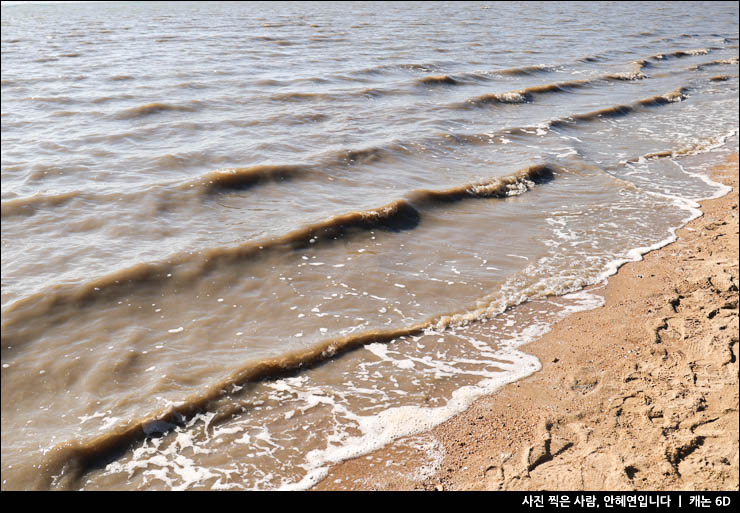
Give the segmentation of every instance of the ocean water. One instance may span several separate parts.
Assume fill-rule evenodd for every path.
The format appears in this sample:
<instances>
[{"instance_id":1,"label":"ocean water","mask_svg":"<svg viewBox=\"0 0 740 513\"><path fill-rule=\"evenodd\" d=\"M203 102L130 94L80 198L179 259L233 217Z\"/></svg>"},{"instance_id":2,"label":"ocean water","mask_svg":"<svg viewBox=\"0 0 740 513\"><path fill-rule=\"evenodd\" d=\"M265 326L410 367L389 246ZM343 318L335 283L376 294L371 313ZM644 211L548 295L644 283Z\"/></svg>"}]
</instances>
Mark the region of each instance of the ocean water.
<instances>
[{"instance_id":1,"label":"ocean water","mask_svg":"<svg viewBox=\"0 0 740 513\"><path fill-rule=\"evenodd\" d=\"M569 313L601 304L585 287L602 283L622 264L675 239L675 230L699 214L697 200L727 193L706 172L738 148L738 6L736 2L627 3L577 2L514 3L142 2L36 4L10 2L2 8L2 489L307 489L338 461L366 453L398 437L423 432L466 408L475 399L539 370L541 364L522 347ZM428 471L439 455L430 447Z\"/></svg>"}]
</instances>

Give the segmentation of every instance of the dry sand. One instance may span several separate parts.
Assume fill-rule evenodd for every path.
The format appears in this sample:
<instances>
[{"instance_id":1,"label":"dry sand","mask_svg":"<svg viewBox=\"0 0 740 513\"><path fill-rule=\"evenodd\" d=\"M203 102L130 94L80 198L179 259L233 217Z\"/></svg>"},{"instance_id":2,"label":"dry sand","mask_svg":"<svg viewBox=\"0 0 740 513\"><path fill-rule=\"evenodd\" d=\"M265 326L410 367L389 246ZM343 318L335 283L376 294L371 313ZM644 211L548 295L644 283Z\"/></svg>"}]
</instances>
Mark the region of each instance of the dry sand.
<instances>
[{"instance_id":1,"label":"dry sand","mask_svg":"<svg viewBox=\"0 0 740 513\"><path fill-rule=\"evenodd\" d=\"M313 489L322 490L715 490L738 490L738 154L715 170L714 179L734 187L729 195L702 203L703 215L678 231L679 241L646 255L642 261L624 265L599 292L607 301L601 308L575 314L558 323L547 335L523 349L541 359L543 370L476 402L471 408L427 433L399 440L373 454L343 462Z\"/></svg>"}]
</instances>

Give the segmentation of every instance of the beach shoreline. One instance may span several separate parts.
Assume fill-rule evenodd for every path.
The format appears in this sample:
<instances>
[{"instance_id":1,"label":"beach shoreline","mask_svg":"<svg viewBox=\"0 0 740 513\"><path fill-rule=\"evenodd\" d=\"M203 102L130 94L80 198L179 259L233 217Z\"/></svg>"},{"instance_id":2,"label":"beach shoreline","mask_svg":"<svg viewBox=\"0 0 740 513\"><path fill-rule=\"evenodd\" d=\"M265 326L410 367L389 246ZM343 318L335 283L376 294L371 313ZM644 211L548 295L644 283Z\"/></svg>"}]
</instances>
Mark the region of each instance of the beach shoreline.
<instances>
[{"instance_id":1,"label":"beach shoreline","mask_svg":"<svg viewBox=\"0 0 740 513\"><path fill-rule=\"evenodd\" d=\"M645 255L641 261L624 264L605 286L590 287L590 293L604 297L604 306L576 313L557 323L547 335L521 348L541 361L543 369L475 402L470 408L427 433L403 438L371 454L337 464L313 490L738 490L738 154L715 168L711 179L733 188L727 195L701 202L702 215L677 231L677 241Z\"/></svg>"}]
</instances>

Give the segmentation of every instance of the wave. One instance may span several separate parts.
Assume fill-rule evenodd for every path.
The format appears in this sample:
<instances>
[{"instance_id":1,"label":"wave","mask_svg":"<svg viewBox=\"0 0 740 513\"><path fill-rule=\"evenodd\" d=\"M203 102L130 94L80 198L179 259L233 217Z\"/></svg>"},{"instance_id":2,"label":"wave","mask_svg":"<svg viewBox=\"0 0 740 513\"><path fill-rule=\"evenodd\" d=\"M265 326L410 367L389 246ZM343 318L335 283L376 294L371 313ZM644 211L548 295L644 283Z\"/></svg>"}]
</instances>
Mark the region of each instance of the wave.
<instances>
[{"instance_id":1,"label":"wave","mask_svg":"<svg viewBox=\"0 0 740 513\"><path fill-rule=\"evenodd\" d=\"M632 81L649 78L644 70L652 66L654 61L690 56L703 55L710 52L708 48L692 50L679 50L663 54L657 54L633 61L629 70L622 72L614 72L583 80L574 80L529 87L519 90L500 93L485 94L466 101L466 105L506 104L525 103L532 101L533 95L551 92L562 92L606 81ZM453 74L430 75L414 79L412 84L424 86L443 86L460 85L489 82L496 76L525 76L550 73L557 71L557 67L545 65L529 65L520 67L487 71L460 72ZM403 88L366 88L358 90L354 90L335 93L319 93L307 91L282 92L273 94L270 99L277 101L295 102L336 99L343 95L377 98L382 96L414 93ZM379 73L401 69L430 72L440 70L436 66L421 64L389 64L362 70L358 73ZM576 62L602 62L605 58L601 56L589 56L576 60ZM290 82L324 82L328 80L321 77L308 79L300 78ZM271 80L263 83L271 85L285 85L289 82L275 82Z\"/></svg>"},{"instance_id":2,"label":"wave","mask_svg":"<svg viewBox=\"0 0 740 513\"><path fill-rule=\"evenodd\" d=\"M421 78L417 80L418 83L424 85L458 85L459 81L452 77L448 75L437 75L433 76L429 76Z\"/></svg>"},{"instance_id":3,"label":"wave","mask_svg":"<svg viewBox=\"0 0 740 513\"><path fill-rule=\"evenodd\" d=\"M526 76L552 72L556 68L544 65L532 65L528 66L518 67L512 68L495 70L493 73L504 76Z\"/></svg>"},{"instance_id":4,"label":"wave","mask_svg":"<svg viewBox=\"0 0 740 513\"><path fill-rule=\"evenodd\" d=\"M509 92L485 94L475 98L467 100L464 104L476 106L501 103L506 104L526 103L532 101L536 95L560 92L565 92L590 85L595 80L578 80L534 86Z\"/></svg>"},{"instance_id":5,"label":"wave","mask_svg":"<svg viewBox=\"0 0 740 513\"><path fill-rule=\"evenodd\" d=\"M180 190L189 190L196 186L209 194L247 190L257 185L272 182L281 182L312 174L318 174L320 169L328 169L334 167L345 167L349 165L364 165L376 163L387 159L394 155L410 152L404 146L397 144L392 144L385 147L374 147L359 149L331 151L322 158L320 163L311 164L260 165L242 168L230 168L214 171L206 174L193 181L186 182L180 186Z\"/></svg>"},{"instance_id":6,"label":"wave","mask_svg":"<svg viewBox=\"0 0 740 513\"><path fill-rule=\"evenodd\" d=\"M245 190L259 184L271 181L282 181L289 180L307 171L307 167L298 165L260 165L246 168L234 168L216 171L207 174L200 179L200 184L204 186L206 191L210 193Z\"/></svg>"},{"instance_id":7,"label":"wave","mask_svg":"<svg viewBox=\"0 0 740 513\"><path fill-rule=\"evenodd\" d=\"M385 146L380 146L358 149L350 149L329 151L322 156L319 162L312 164L261 165L245 168L237 168L215 171L206 175L194 182L188 182L183 186L190 189L194 184L205 185L208 192L220 192L232 190L245 190L255 185L273 181L284 181L314 173L320 173L319 169L344 168L348 166L373 164L388 160L396 156L411 152L406 147L400 144L391 143Z\"/></svg>"},{"instance_id":8,"label":"wave","mask_svg":"<svg viewBox=\"0 0 740 513\"><path fill-rule=\"evenodd\" d=\"M689 70L694 71L702 70L708 67L711 67L723 65L738 65L738 57L732 57L734 58L720 59L711 61L704 63L698 64L690 67Z\"/></svg>"},{"instance_id":9,"label":"wave","mask_svg":"<svg viewBox=\"0 0 740 513\"><path fill-rule=\"evenodd\" d=\"M690 56L703 55L709 53L710 49L705 48L692 50L680 50L663 54L658 54L632 62L633 69L627 72L608 74L599 78L603 80L631 80L648 78L641 70L652 66L650 60L662 60ZM528 65L524 66L483 72L457 73L453 78L448 75L439 75L439 77L447 77L459 83L464 76L476 79L483 79L488 78L492 75L507 76L528 76L551 73L557 71L558 66L544 65ZM606 57L599 55L581 57L574 61L578 63L597 63L605 61ZM435 77L426 77L418 80L423 83L428 80L431 84L436 82ZM448 83L444 79L439 82Z\"/></svg>"},{"instance_id":10,"label":"wave","mask_svg":"<svg viewBox=\"0 0 740 513\"><path fill-rule=\"evenodd\" d=\"M544 65L528 65L526 66L493 70L489 71L465 72L457 73L453 76L445 74L423 77L416 80L417 83L429 85L439 85L443 84L452 85L463 82L467 78L477 80L488 79L491 75L506 76L528 76L553 72L556 68ZM402 70L407 71L422 72L429 73L442 71L441 67L435 64L392 64L376 66L371 68L367 68L354 72L359 74L372 75Z\"/></svg>"},{"instance_id":11,"label":"wave","mask_svg":"<svg viewBox=\"0 0 740 513\"><path fill-rule=\"evenodd\" d=\"M529 76L548 73L556 71L556 67L545 65L529 65L525 66L485 71L458 72L453 75L447 74L431 75L414 79L414 83L418 85L434 86L439 85L458 85L483 81L490 81L493 76ZM440 66L433 64L415 64L395 64L381 65L352 72L360 74L381 74L387 72L402 70L420 72L433 72L442 70ZM321 97L312 93L294 92L296 93L281 93L272 98L279 100L300 100L311 99ZM256 83L260 85L266 85L285 86L293 82L318 81L328 81L323 78L305 79L301 78L289 81L263 80ZM344 75L333 75L331 79L357 81L358 79ZM599 62L603 59L599 57L589 57L582 59L577 62Z\"/></svg>"},{"instance_id":12,"label":"wave","mask_svg":"<svg viewBox=\"0 0 740 513\"><path fill-rule=\"evenodd\" d=\"M642 71L643 69L652 67L654 65L647 59L639 59L637 60L632 62L632 64L638 71Z\"/></svg>"},{"instance_id":13,"label":"wave","mask_svg":"<svg viewBox=\"0 0 740 513\"><path fill-rule=\"evenodd\" d=\"M640 62L634 63L638 68L629 72L615 73L599 76L589 79L567 81L540 85L502 93L492 93L486 94L467 100L462 106L477 106L495 104L510 104L527 103L532 102L537 95L556 93L569 92L581 88L591 86L604 81L627 81L643 79L648 77L641 71L642 63ZM459 108L461 104L455 105Z\"/></svg>"},{"instance_id":14,"label":"wave","mask_svg":"<svg viewBox=\"0 0 740 513\"><path fill-rule=\"evenodd\" d=\"M647 78L643 71L645 68L652 67L651 60L655 61L708 54L711 50L706 48L691 50L680 50L663 54L656 54L644 59L638 59L632 63L633 69L629 71L609 74L598 77L593 80L634 80ZM494 71L493 73L506 76L515 76L532 75L556 71L556 67L541 65L533 65L515 68ZM594 56L587 56L576 60L576 62L585 63L597 63L606 60L601 56L598 55Z\"/></svg>"},{"instance_id":15,"label":"wave","mask_svg":"<svg viewBox=\"0 0 740 513\"><path fill-rule=\"evenodd\" d=\"M711 50L707 48L699 48L701 49L685 50L680 50L672 52L652 55L649 59L655 60L659 61L668 59L704 55L708 54Z\"/></svg>"},{"instance_id":16,"label":"wave","mask_svg":"<svg viewBox=\"0 0 740 513\"><path fill-rule=\"evenodd\" d=\"M663 95L658 95L639 100L631 105L618 105L582 114L578 114L548 122L549 127L556 127L568 125L575 121L587 122L603 118L612 118L625 116L636 111L641 107L648 107L664 105L681 101L686 98L687 88L682 87Z\"/></svg>"},{"instance_id":17,"label":"wave","mask_svg":"<svg viewBox=\"0 0 740 513\"><path fill-rule=\"evenodd\" d=\"M324 100L332 98L329 94L323 93L297 92L287 92L285 93L277 93L269 97L273 100L278 101L294 102L314 100Z\"/></svg>"},{"instance_id":18,"label":"wave","mask_svg":"<svg viewBox=\"0 0 740 513\"><path fill-rule=\"evenodd\" d=\"M702 141L683 146L670 150L665 150L647 153L643 155L619 161L620 165L637 163L642 161L666 158L674 158L689 155L695 155L715 149L725 143L729 137L736 135L734 131L718 137L710 137Z\"/></svg>"},{"instance_id":19,"label":"wave","mask_svg":"<svg viewBox=\"0 0 740 513\"><path fill-rule=\"evenodd\" d=\"M608 80L641 80L649 77L642 71L647 68L651 67L651 63L646 59L640 59L631 63L632 67L631 71L613 73L606 75L604 78Z\"/></svg>"},{"instance_id":20,"label":"wave","mask_svg":"<svg viewBox=\"0 0 740 513\"><path fill-rule=\"evenodd\" d=\"M553 179L557 168L552 165L541 164L528 167L508 176L495 179L442 190L424 190L412 192L410 196L411 202L417 205L429 205L456 202L466 198L503 198L522 194L537 184L541 184Z\"/></svg>"},{"instance_id":21,"label":"wave","mask_svg":"<svg viewBox=\"0 0 740 513\"><path fill-rule=\"evenodd\" d=\"M578 114L555 120L553 120L548 123L550 127L558 127L570 124L575 121L590 121L602 118L622 117L634 111L635 107L628 105L618 105L582 114Z\"/></svg>"},{"instance_id":22,"label":"wave","mask_svg":"<svg viewBox=\"0 0 740 513\"><path fill-rule=\"evenodd\" d=\"M532 95L525 94L520 91L510 91L512 92L496 93L489 93L470 99L465 102L465 105L478 106L496 104L510 104L525 103L531 100Z\"/></svg>"},{"instance_id":23,"label":"wave","mask_svg":"<svg viewBox=\"0 0 740 513\"><path fill-rule=\"evenodd\" d=\"M33 216L39 209L60 206L81 197L81 193L75 191L56 195L52 195L36 194L32 196L3 201L1 205L1 212L0 217L5 218L16 216Z\"/></svg>"},{"instance_id":24,"label":"wave","mask_svg":"<svg viewBox=\"0 0 740 513\"><path fill-rule=\"evenodd\" d=\"M279 357L262 360L244 366L199 394L194 394L177 404L145 417L131 420L89 441L68 441L58 444L47 452L38 468L34 485L38 489L75 489L80 487L79 481L90 471L101 468L118 458L128 450L150 438L159 437L179 426L184 426L189 419L202 412L213 413L215 423L242 410L240 405L230 400L235 390L245 384L291 376L297 372L312 368L348 351L374 343L386 343L401 337L420 334L433 323L428 322L394 330L376 331L343 338L329 340L305 350L288 353Z\"/></svg>"},{"instance_id":25,"label":"wave","mask_svg":"<svg viewBox=\"0 0 740 513\"><path fill-rule=\"evenodd\" d=\"M593 55L595 56L586 56L576 60L578 61L576 62L587 63L594 63L601 62L605 59L604 58L598 55Z\"/></svg>"},{"instance_id":26,"label":"wave","mask_svg":"<svg viewBox=\"0 0 740 513\"><path fill-rule=\"evenodd\" d=\"M172 105L164 103L155 102L124 110L119 112L115 117L118 119L132 119L144 117L163 112L173 111L186 112L192 112L196 110L194 106L182 105Z\"/></svg>"},{"instance_id":27,"label":"wave","mask_svg":"<svg viewBox=\"0 0 740 513\"><path fill-rule=\"evenodd\" d=\"M682 87L663 95L658 95L638 100L632 104L616 105L590 112L575 114L547 121L535 126L516 127L504 128L491 133L477 134L443 133L437 136L446 140L461 144L487 145L498 140L504 139L512 135L527 137L544 135L548 129L572 125L578 122L591 122L602 118L619 117L638 112L641 108L665 105L682 101L687 97L688 88Z\"/></svg>"},{"instance_id":28,"label":"wave","mask_svg":"<svg viewBox=\"0 0 740 513\"><path fill-rule=\"evenodd\" d=\"M136 97L132 95L128 94L120 94L122 95L111 96L107 96L99 97L89 101L94 104L104 103L112 101L129 100L135 99Z\"/></svg>"},{"instance_id":29,"label":"wave","mask_svg":"<svg viewBox=\"0 0 740 513\"><path fill-rule=\"evenodd\" d=\"M610 80L629 81L639 80L647 78L647 75L640 71L636 70L637 71L624 72L620 72L607 75L606 78Z\"/></svg>"},{"instance_id":30,"label":"wave","mask_svg":"<svg viewBox=\"0 0 740 513\"><path fill-rule=\"evenodd\" d=\"M348 164L352 165L357 164L365 164L376 163L387 159L394 155L410 153L405 146L398 144L390 144L385 146L372 147L363 149L343 150L329 153L327 164Z\"/></svg>"},{"instance_id":31,"label":"wave","mask_svg":"<svg viewBox=\"0 0 740 513\"><path fill-rule=\"evenodd\" d=\"M429 63L401 63L399 64L389 64L376 66L359 70L358 73L363 74L380 74L389 71L397 71L399 70L421 72L431 72L439 69L437 65Z\"/></svg>"},{"instance_id":32,"label":"wave","mask_svg":"<svg viewBox=\"0 0 740 513\"><path fill-rule=\"evenodd\" d=\"M637 104L641 106L648 106L663 105L683 101L687 96L688 88L684 87L680 87L670 92L663 95L658 95L643 99L638 101Z\"/></svg>"},{"instance_id":33,"label":"wave","mask_svg":"<svg viewBox=\"0 0 740 513\"><path fill-rule=\"evenodd\" d=\"M548 73L555 71L555 68L535 65L536 66L527 66L520 68L515 68L499 70L484 71L459 72L452 75L446 74L423 77L415 80L415 84L426 85L460 85L473 84L492 81L497 76L517 76L532 75Z\"/></svg>"},{"instance_id":34,"label":"wave","mask_svg":"<svg viewBox=\"0 0 740 513\"><path fill-rule=\"evenodd\" d=\"M28 338L27 331L36 329L32 319L51 314L59 308L82 308L97 301L107 301L128 294L135 294L141 287L157 287L172 282L184 287L217 270L220 266L238 262L253 261L267 256L272 252L293 251L332 243L338 240L378 230L397 232L414 229L420 222L423 209L471 198L502 198L523 193L535 185L553 179L555 167L547 165L539 165L526 168L512 175L438 191L430 190L415 191L382 207L364 211L356 211L333 217L328 220L299 228L283 236L233 247L212 248L195 254L187 252L172 255L164 262L142 263L79 285L58 285L18 301L7 308L3 313L2 337L3 347L18 346Z\"/></svg>"}]
</instances>

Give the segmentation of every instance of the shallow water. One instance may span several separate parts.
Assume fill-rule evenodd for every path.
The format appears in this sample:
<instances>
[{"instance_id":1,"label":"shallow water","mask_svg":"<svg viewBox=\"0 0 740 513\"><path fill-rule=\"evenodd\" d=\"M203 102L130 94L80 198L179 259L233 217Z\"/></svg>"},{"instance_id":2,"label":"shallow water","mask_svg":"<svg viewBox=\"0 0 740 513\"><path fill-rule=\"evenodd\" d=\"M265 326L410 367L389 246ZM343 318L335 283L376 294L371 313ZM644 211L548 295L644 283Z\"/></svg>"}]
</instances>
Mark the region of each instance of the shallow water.
<instances>
[{"instance_id":1,"label":"shallow water","mask_svg":"<svg viewBox=\"0 0 740 513\"><path fill-rule=\"evenodd\" d=\"M698 214L696 201L727 192L706 177L708 168L738 147L738 11L735 3L628 4L344 3L119 3L2 6L2 489L289 489L310 487L331 464L433 426L465 408L474 398L538 370L539 361L518 349L568 313L600 304L581 288L602 282L622 264L673 240L676 228Z\"/></svg>"}]
</instances>

